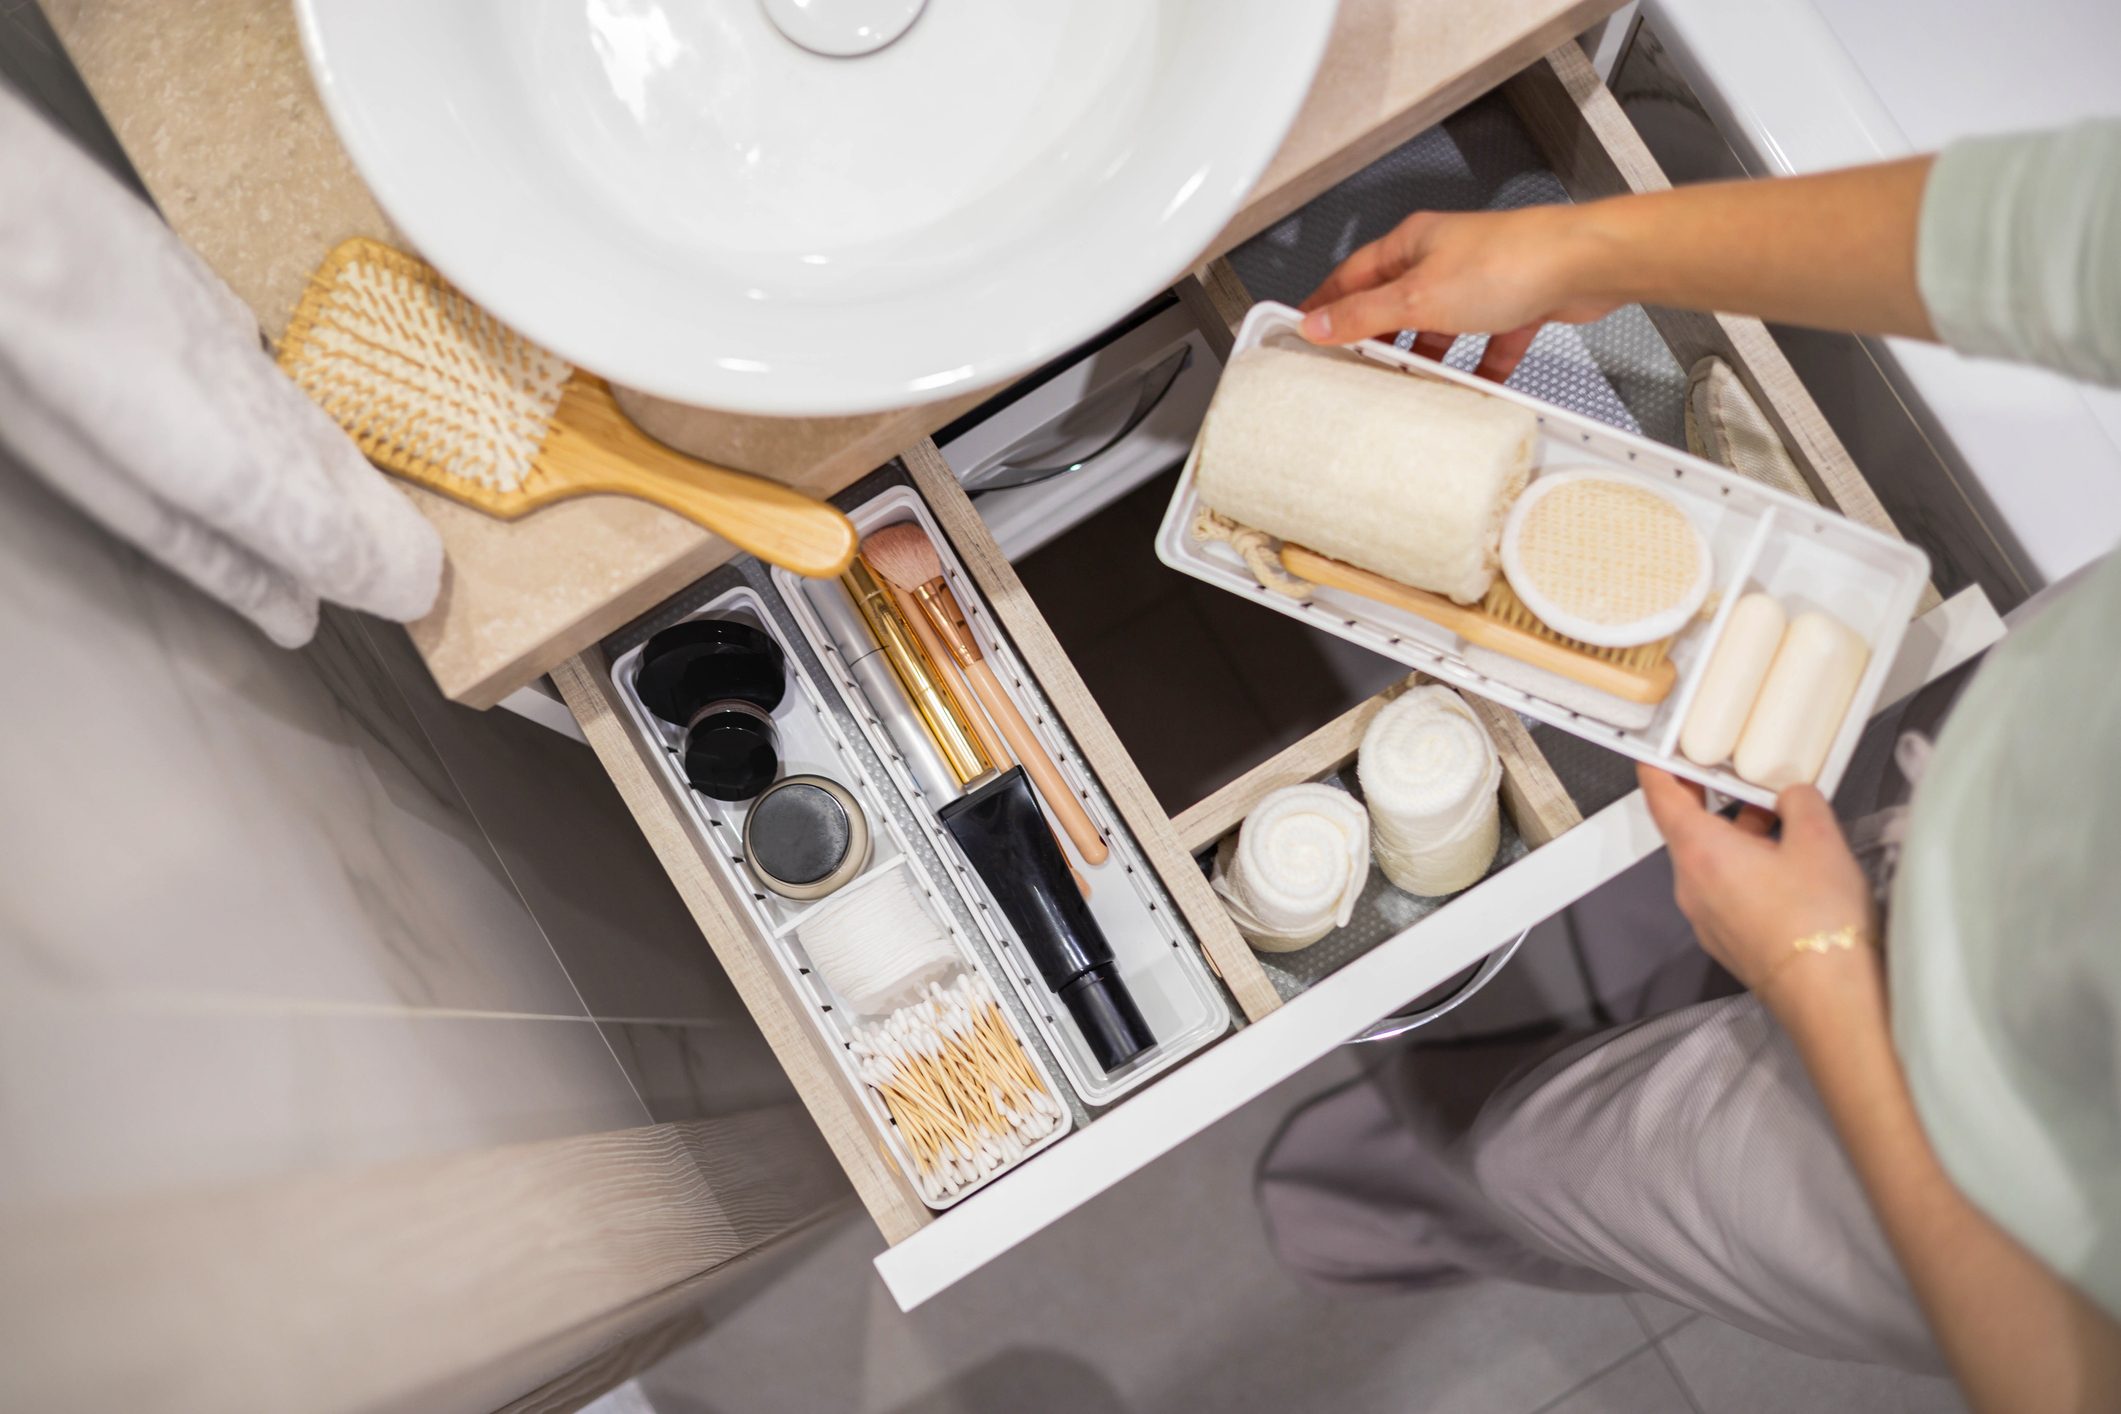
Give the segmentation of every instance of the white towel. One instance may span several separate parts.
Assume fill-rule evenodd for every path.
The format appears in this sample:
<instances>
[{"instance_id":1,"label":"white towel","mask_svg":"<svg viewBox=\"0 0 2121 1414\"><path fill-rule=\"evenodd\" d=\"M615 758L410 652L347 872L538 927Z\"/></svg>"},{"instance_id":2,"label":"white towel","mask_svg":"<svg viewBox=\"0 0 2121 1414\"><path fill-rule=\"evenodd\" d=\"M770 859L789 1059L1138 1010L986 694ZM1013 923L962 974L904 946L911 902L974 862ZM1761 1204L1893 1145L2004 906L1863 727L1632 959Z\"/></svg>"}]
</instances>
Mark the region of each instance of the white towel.
<instances>
[{"instance_id":1,"label":"white towel","mask_svg":"<svg viewBox=\"0 0 2121 1414\"><path fill-rule=\"evenodd\" d=\"M1255 949L1271 952L1294 951L1317 941L1335 928L1347 925L1366 880L1369 862L1369 820L1362 805L1346 792L1325 784L1300 784L1272 792L1246 817L1235 840L1225 840L1218 853L1213 883L1238 929Z\"/></svg>"},{"instance_id":2,"label":"white towel","mask_svg":"<svg viewBox=\"0 0 2121 1414\"><path fill-rule=\"evenodd\" d=\"M402 621L427 613L438 591L443 557L439 536L403 494L370 465L340 429L276 369L245 306L151 211L5 88L0 86L0 439L60 494L187 580L251 619L277 644L296 647L314 634L320 597Z\"/></svg>"},{"instance_id":3,"label":"white towel","mask_svg":"<svg viewBox=\"0 0 2121 1414\"><path fill-rule=\"evenodd\" d=\"M1484 876L1499 846L1501 765L1494 744L1466 704L1451 689L1433 685L1411 689L1382 709L1367 727L1358 755L1358 777L1369 810L1376 861L1394 884L1410 893L1432 897L1464 889Z\"/></svg>"}]
</instances>

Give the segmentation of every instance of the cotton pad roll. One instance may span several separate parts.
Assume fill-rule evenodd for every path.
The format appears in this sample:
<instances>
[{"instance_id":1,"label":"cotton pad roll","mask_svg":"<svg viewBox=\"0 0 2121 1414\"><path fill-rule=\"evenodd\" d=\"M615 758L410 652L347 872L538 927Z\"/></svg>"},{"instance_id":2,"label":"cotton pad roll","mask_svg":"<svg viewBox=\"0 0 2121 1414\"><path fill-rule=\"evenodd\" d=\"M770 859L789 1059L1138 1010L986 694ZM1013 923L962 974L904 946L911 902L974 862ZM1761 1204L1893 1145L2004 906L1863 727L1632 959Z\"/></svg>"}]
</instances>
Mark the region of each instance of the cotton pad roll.
<instances>
[{"instance_id":1,"label":"cotton pad roll","mask_svg":"<svg viewBox=\"0 0 2121 1414\"><path fill-rule=\"evenodd\" d=\"M1195 473L1199 496L1208 507L1235 521L1395 580L1470 604L1479 601L1494 581L1503 521L1529 475L1539 428L1531 412L1474 391L1385 369L1348 358L1274 348L1256 348L1229 362L1203 425Z\"/></svg>"},{"instance_id":2,"label":"cotton pad roll","mask_svg":"<svg viewBox=\"0 0 2121 1414\"><path fill-rule=\"evenodd\" d=\"M878 1017L917 997L926 982L943 978L964 964L944 928L919 898L905 870L891 868L846 888L829 900L812 906L797 925L797 941L824 982L855 1012Z\"/></svg>"},{"instance_id":3,"label":"cotton pad roll","mask_svg":"<svg viewBox=\"0 0 2121 1414\"><path fill-rule=\"evenodd\" d=\"M1437 896L1468 887L1484 876L1500 844L1500 760L1493 743L1468 706L1448 687L1426 686L1409 690L1380 711L1366 730L1358 755L1358 777L1368 805L1374 858L1397 887L1420 896Z\"/></svg>"},{"instance_id":4,"label":"cotton pad roll","mask_svg":"<svg viewBox=\"0 0 2121 1414\"><path fill-rule=\"evenodd\" d=\"M1349 921L1367 877L1370 859L1369 818L1363 806L1345 791L1323 784L1299 784L1271 792L1246 817L1234 841L1226 839L1218 852L1213 885L1240 931L1255 950L1287 953L1309 945Z\"/></svg>"}]
</instances>

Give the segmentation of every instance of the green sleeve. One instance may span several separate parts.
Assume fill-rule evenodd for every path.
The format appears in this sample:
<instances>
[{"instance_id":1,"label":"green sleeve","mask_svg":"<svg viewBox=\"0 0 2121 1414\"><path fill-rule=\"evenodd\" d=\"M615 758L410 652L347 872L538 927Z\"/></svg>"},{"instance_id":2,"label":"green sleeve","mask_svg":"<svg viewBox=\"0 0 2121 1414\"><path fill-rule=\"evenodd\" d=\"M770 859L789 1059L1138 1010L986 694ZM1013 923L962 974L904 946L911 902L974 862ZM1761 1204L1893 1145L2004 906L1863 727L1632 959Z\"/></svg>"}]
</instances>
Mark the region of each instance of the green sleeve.
<instances>
[{"instance_id":1,"label":"green sleeve","mask_svg":"<svg viewBox=\"0 0 2121 1414\"><path fill-rule=\"evenodd\" d=\"M1917 271L1920 292L1940 339L1958 350L2047 366L2089 381L2121 385L2121 120L2098 120L2050 133L1971 140L1952 145L1938 156L1927 183L1918 226Z\"/></svg>"}]
</instances>

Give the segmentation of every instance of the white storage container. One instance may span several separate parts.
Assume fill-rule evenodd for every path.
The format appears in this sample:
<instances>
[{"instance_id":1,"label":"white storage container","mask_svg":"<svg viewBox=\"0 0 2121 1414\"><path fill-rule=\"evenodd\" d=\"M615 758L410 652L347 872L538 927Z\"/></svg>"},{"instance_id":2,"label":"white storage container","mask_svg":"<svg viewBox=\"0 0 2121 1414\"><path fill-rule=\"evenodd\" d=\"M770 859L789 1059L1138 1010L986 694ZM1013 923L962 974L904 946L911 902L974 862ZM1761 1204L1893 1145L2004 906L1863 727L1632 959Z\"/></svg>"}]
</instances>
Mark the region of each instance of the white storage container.
<instances>
[{"instance_id":1,"label":"white storage container","mask_svg":"<svg viewBox=\"0 0 2121 1414\"><path fill-rule=\"evenodd\" d=\"M1222 1035L1231 1022L1228 1005L1187 929L1171 907L1158 901L1154 875L1130 835L1092 787L1087 770L1043 707L1024 692L1030 674L987 611L983 598L929 509L913 488L899 485L850 510L850 517L864 536L886 525L914 520L922 527L940 555L948 583L993 670L1111 848L1105 863L1088 867L1062 833L1056 835L1069 860L1091 885L1090 909L1112 948L1123 981L1159 1042L1116 1073L1102 1070L1072 1018L1040 981L1039 974L963 854L931 810L918 808L921 795L792 574L776 568L773 581L852 713L919 817L940 857L947 861L1012 985L1083 1102L1100 1107L1145 1083Z\"/></svg>"},{"instance_id":2,"label":"white storage container","mask_svg":"<svg viewBox=\"0 0 2121 1414\"><path fill-rule=\"evenodd\" d=\"M1542 431L1532 474L1588 465L1636 476L1671 492L1707 540L1714 563L1714 616L1683 631L1672 650L1678 681L1647 726L1630 730L1603 723L1488 676L1466 663L1463 639L1412 613L1329 588L1300 601L1264 589L1228 545L1198 541L1191 530L1200 502L1193 482L1198 442L1158 533L1157 554L1170 567L1244 596L1529 716L1751 803L1772 806L1775 794L1741 779L1728 768L1700 768L1679 754L1678 736L1714 644L1739 596L1755 588L1776 597L1792 618L1809 608L1823 610L1845 623L1869 644L1870 659L1815 784L1831 795L1874 706L1930 572L1922 550L1711 463L1388 345L1371 342L1349 351L1319 348L1300 337L1301 314L1285 305L1262 303L1252 308L1237 335L1231 358L1258 346L1294 349L1319 358L1364 358L1403 374L1449 382L1525 407L1537 415Z\"/></svg>"},{"instance_id":3,"label":"white storage container","mask_svg":"<svg viewBox=\"0 0 2121 1414\"><path fill-rule=\"evenodd\" d=\"M764 888L742 860L743 827L749 804L720 801L690 787L680 762L684 731L649 712L634 689L646 643L628 650L612 663L612 676L635 730L658 748L657 765L716 848L707 858L727 883L816 1028L832 1042L826 1047L861 1098L880 1140L930 1208L948 1208L1016 1166L1011 1164L946 1198L928 1199L915 1162L879 1094L862 1080L850 1048L858 1017L810 964L795 933L807 912L872 885L888 870L904 869L931 915L944 926L965 968L995 982L948 907L940 906L937 886L905 838L884 794L896 787L873 779L755 590L740 585L706 603L683 620L724 619L745 623L772 636L785 653L788 689L773 716L783 775L816 774L837 781L857 800L870 823L872 858L860 876L835 893L814 901L791 901ZM1046 1090L1062 1105L1061 1123L1029 1149L1025 1159L1062 1138L1071 1127L1064 1096L1038 1050L1018 1039Z\"/></svg>"}]
</instances>

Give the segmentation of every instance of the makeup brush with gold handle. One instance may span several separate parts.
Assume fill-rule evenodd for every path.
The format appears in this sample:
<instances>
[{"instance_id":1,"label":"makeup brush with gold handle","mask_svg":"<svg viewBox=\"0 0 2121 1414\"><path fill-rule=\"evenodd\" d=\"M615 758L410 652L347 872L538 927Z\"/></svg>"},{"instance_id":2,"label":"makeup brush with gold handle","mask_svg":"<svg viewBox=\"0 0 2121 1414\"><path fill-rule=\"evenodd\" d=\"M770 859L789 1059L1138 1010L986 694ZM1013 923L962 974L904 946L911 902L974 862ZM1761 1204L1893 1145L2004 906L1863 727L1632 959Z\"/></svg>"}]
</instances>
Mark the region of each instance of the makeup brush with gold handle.
<instances>
[{"instance_id":1,"label":"makeup brush with gold handle","mask_svg":"<svg viewBox=\"0 0 2121 1414\"><path fill-rule=\"evenodd\" d=\"M1086 864L1096 868L1109 857L1109 848L993 672L946 582L939 554L923 530L916 524L898 523L873 531L862 542L863 559L887 582L913 596L963 672L969 686Z\"/></svg>"},{"instance_id":2,"label":"makeup brush with gold handle","mask_svg":"<svg viewBox=\"0 0 2121 1414\"><path fill-rule=\"evenodd\" d=\"M971 693L955 656L912 594L892 584L887 591L905 621L913 631L932 666L945 696L960 704L971 701ZM989 719L976 705L960 708L977 738L981 748L995 769L1007 769L1014 756Z\"/></svg>"},{"instance_id":3,"label":"makeup brush with gold handle","mask_svg":"<svg viewBox=\"0 0 2121 1414\"><path fill-rule=\"evenodd\" d=\"M558 500L597 492L632 496L682 515L761 559L809 577L837 577L853 559L859 536L843 513L788 486L686 457L645 435L620 410L607 384L506 328L423 262L370 240L354 237L333 250L310 283L279 346L279 366L350 434L370 460L387 472L498 518L514 519Z\"/></svg>"}]
</instances>

